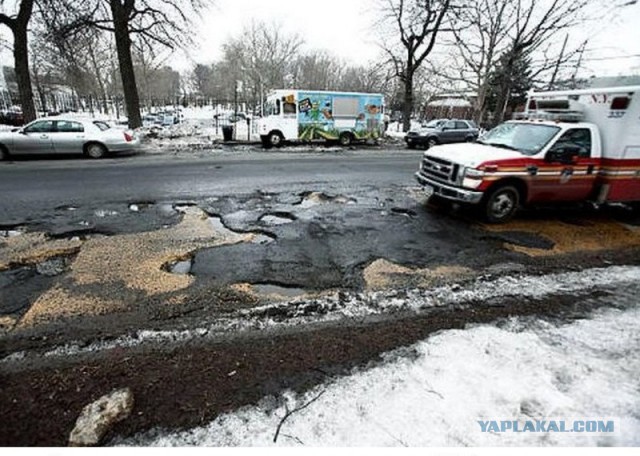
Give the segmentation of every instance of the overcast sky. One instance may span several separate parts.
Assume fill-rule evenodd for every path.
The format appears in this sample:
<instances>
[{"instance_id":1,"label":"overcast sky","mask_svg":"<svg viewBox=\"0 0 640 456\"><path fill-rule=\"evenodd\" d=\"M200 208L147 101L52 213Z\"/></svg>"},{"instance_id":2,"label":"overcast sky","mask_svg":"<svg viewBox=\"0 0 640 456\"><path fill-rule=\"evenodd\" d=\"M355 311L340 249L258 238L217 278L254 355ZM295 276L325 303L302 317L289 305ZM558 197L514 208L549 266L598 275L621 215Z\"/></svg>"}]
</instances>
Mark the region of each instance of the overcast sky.
<instances>
[{"instance_id":1,"label":"overcast sky","mask_svg":"<svg viewBox=\"0 0 640 456\"><path fill-rule=\"evenodd\" d=\"M220 57L220 45L228 36L239 34L245 24L253 20L275 21L281 24L287 31L300 33L304 38L308 47L326 49L338 56L355 63L364 63L376 59L380 52L376 44L374 0L326 0L316 3L298 0L217 0L216 5L207 9L199 23L200 49L191 53L192 59L201 62L212 61ZM624 16L592 23L572 33L571 40L578 43L589 37L589 45L585 56L586 64L593 69L584 76L595 73L599 75L640 74L640 4L624 9ZM177 59L182 67L186 65L185 59ZM636 55L636 58L609 58Z\"/></svg>"},{"instance_id":2,"label":"overcast sky","mask_svg":"<svg viewBox=\"0 0 640 456\"><path fill-rule=\"evenodd\" d=\"M195 22L194 35L197 46L189 52L189 57L177 55L168 62L182 71L187 70L193 62L210 63L221 56L221 45L227 37L240 34L244 26L254 20L280 23L286 31L299 33L305 40L308 48L325 49L340 57L353 63L363 64L375 59L381 54L376 42L374 0L325 0L316 3L300 0L215 0L214 5L207 8ZM623 9L624 15L613 20L605 19L581 27L571 33L571 41L578 43L589 37L589 45L584 64L590 67L582 76L599 75L640 74L640 4ZM12 64L12 56L6 52L1 55L2 64ZM634 55L633 58L611 58Z\"/></svg>"}]
</instances>

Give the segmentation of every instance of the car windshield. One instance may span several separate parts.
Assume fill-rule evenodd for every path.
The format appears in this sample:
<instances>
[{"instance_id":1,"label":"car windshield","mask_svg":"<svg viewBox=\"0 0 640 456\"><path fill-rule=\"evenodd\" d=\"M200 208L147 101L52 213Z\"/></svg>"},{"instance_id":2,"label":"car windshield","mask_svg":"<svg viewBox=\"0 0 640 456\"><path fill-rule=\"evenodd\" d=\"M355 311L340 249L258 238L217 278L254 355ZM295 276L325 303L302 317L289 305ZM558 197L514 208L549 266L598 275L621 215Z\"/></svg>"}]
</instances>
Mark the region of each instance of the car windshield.
<instances>
[{"instance_id":1,"label":"car windshield","mask_svg":"<svg viewBox=\"0 0 640 456\"><path fill-rule=\"evenodd\" d=\"M440 126L444 121L440 120L433 120L424 125L425 128L436 128Z\"/></svg>"},{"instance_id":2,"label":"car windshield","mask_svg":"<svg viewBox=\"0 0 640 456\"><path fill-rule=\"evenodd\" d=\"M534 155L541 151L558 132L561 128L548 125L541 125L526 123L504 123L491 130L481 139L480 143L519 151L526 155Z\"/></svg>"}]
</instances>

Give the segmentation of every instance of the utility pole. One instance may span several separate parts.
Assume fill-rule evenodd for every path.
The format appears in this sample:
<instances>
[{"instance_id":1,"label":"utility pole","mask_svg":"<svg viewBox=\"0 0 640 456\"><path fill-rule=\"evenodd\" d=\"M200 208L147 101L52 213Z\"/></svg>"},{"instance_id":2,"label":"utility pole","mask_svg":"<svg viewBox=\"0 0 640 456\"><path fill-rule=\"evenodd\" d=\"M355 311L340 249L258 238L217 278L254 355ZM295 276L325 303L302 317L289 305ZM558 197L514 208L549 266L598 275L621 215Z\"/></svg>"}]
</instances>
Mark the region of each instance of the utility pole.
<instances>
[{"instance_id":1,"label":"utility pole","mask_svg":"<svg viewBox=\"0 0 640 456\"><path fill-rule=\"evenodd\" d=\"M577 74L581 66L581 64L586 47L588 41L586 40L585 40L582 45L579 51L579 55L578 60L576 64L574 73L573 74L571 80L571 89L576 89L577 87Z\"/></svg>"},{"instance_id":2,"label":"utility pole","mask_svg":"<svg viewBox=\"0 0 640 456\"><path fill-rule=\"evenodd\" d=\"M562 62L566 48L567 43L568 41L569 35L567 34L564 41L562 46L561 51L556 64L554 70L548 89L553 90L559 70L559 68Z\"/></svg>"}]
</instances>

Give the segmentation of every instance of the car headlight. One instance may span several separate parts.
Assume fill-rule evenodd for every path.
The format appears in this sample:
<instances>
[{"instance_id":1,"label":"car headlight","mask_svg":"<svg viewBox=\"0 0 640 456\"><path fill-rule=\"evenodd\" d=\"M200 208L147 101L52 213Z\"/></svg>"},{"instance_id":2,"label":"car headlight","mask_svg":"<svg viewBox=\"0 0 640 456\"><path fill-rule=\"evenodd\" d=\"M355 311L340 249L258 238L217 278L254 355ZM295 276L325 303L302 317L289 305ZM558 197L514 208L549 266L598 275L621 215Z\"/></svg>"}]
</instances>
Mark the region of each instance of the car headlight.
<instances>
[{"instance_id":1,"label":"car headlight","mask_svg":"<svg viewBox=\"0 0 640 456\"><path fill-rule=\"evenodd\" d=\"M464 176L469 178L473 178L480 179L484 176L484 172L476 169L474 168L465 168L464 171Z\"/></svg>"},{"instance_id":2,"label":"car headlight","mask_svg":"<svg viewBox=\"0 0 640 456\"><path fill-rule=\"evenodd\" d=\"M473 168L464 168L462 175L463 177L462 182L462 186L468 188L474 189L478 188L481 184L484 176L484 172Z\"/></svg>"}]
</instances>

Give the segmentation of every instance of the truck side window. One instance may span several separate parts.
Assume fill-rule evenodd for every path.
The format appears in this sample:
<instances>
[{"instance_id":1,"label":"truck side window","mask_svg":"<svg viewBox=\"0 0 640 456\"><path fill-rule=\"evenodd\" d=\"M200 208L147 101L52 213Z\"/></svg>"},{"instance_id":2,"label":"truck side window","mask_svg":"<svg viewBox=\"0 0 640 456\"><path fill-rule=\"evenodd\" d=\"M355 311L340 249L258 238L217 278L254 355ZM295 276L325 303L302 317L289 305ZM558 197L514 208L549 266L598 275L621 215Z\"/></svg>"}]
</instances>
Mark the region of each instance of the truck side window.
<instances>
[{"instance_id":1,"label":"truck side window","mask_svg":"<svg viewBox=\"0 0 640 456\"><path fill-rule=\"evenodd\" d=\"M296 104L294 103L290 103L284 102L283 105L283 112L285 115L288 114L296 114Z\"/></svg>"},{"instance_id":2,"label":"truck side window","mask_svg":"<svg viewBox=\"0 0 640 456\"><path fill-rule=\"evenodd\" d=\"M592 144L591 135L591 131L588 129L571 129L566 131L556 143L554 148L574 147L579 149L578 155L582 158L589 158L591 155Z\"/></svg>"}]
</instances>

